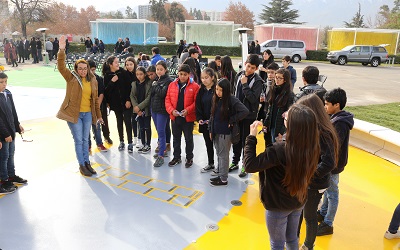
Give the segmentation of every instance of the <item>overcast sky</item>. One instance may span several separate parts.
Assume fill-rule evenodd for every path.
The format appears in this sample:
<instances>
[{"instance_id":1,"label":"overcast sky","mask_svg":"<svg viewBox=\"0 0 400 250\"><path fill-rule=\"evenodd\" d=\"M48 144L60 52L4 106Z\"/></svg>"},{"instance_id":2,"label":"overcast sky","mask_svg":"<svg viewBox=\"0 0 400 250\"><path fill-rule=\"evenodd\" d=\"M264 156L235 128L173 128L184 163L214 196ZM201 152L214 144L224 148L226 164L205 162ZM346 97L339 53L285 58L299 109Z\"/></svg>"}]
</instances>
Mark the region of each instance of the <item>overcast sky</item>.
<instances>
[{"instance_id":1,"label":"overcast sky","mask_svg":"<svg viewBox=\"0 0 400 250\"><path fill-rule=\"evenodd\" d=\"M296 21L304 22L308 25L318 26L323 27L328 25L336 27L343 27L343 21L350 21L358 10L358 3L361 3L361 13L365 16L364 19L365 23L369 19L374 20L380 6L387 4L391 8L393 5L393 0L293 0L292 9L296 9L299 10L300 18ZM95 2L78 0L68 0L68 4L77 7L77 9L84 8L94 3L97 10L102 12L115 11L119 9L123 11L129 6L132 7L137 13L137 5L145 5L150 2L147 0L119 0L110 5L110 1L102 0L96 0ZM202 10L211 10L224 11L231 0L174 0L182 3L188 10L191 8L199 8ZM252 0L250 5L248 4L249 0L241 0L255 15L257 21L259 21L258 16L263 8L261 4L268 4L271 0ZM233 2L238 2L239 0L233 0Z\"/></svg>"}]
</instances>

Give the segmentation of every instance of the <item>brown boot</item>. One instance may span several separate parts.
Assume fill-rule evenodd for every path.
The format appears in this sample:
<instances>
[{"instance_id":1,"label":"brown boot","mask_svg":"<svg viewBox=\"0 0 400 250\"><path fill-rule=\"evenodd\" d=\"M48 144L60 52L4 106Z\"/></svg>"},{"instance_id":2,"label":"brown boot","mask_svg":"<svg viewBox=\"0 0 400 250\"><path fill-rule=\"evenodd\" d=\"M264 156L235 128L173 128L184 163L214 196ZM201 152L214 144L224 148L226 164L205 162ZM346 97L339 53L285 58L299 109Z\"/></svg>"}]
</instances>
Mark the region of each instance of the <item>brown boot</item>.
<instances>
[{"instance_id":1,"label":"brown boot","mask_svg":"<svg viewBox=\"0 0 400 250\"><path fill-rule=\"evenodd\" d=\"M85 176L89 176L88 177L92 176L92 173L88 170L86 166L82 165L80 165L79 169L81 174Z\"/></svg>"},{"instance_id":2,"label":"brown boot","mask_svg":"<svg viewBox=\"0 0 400 250\"><path fill-rule=\"evenodd\" d=\"M167 143L166 146L166 150L164 151L168 151L166 152L171 151L171 147L170 143Z\"/></svg>"},{"instance_id":3,"label":"brown boot","mask_svg":"<svg viewBox=\"0 0 400 250\"><path fill-rule=\"evenodd\" d=\"M87 169L88 169L91 174L97 174L97 173L92 167L89 161L89 163L87 162L85 162L85 165Z\"/></svg>"}]
</instances>

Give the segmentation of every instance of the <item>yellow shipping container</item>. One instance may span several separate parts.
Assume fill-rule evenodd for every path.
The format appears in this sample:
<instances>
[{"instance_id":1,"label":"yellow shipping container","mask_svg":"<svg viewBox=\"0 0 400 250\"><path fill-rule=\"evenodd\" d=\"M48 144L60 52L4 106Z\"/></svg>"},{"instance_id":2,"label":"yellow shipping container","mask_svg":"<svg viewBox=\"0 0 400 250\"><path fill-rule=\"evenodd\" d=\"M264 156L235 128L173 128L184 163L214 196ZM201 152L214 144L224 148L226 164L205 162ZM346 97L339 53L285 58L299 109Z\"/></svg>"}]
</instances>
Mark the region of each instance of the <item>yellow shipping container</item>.
<instances>
[{"instance_id":1,"label":"yellow shipping container","mask_svg":"<svg viewBox=\"0 0 400 250\"><path fill-rule=\"evenodd\" d=\"M331 51L336 50L340 50L345 47L349 45L371 45L390 44L386 48L390 55L396 54L399 48L398 45L400 33L400 30L369 29L355 28L339 28L328 31L328 50Z\"/></svg>"}]
</instances>

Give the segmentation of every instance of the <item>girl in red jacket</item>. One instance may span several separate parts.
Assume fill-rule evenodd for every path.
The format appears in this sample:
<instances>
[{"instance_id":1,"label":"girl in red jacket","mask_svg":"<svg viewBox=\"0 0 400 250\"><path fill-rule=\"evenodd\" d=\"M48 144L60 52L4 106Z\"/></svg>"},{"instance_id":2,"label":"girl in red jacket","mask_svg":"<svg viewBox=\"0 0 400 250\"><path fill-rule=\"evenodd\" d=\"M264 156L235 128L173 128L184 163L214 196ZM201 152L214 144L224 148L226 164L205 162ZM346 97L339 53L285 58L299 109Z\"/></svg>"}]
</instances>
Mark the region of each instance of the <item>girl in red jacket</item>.
<instances>
[{"instance_id":1,"label":"girl in red jacket","mask_svg":"<svg viewBox=\"0 0 400 250\"><path fill-rule=\"evenodd\" d=\"M186 146L185 150L186 152L186 162L185 167L188 168L192 166L193 162L193 151L194 147L193 138L193 133L194 121L196 120L195 105L196 97L200 86L194 81L190 79L190 67L184 64L179 67L178 74L178 78L174 81L170 83L165 100L165 106L167 111L170 115L172 122L173 146L174 150L173 154L174 158L167 164L171 167L181 163L181 140L182 132L184 133Z\"/></svg>"}]
</instances>

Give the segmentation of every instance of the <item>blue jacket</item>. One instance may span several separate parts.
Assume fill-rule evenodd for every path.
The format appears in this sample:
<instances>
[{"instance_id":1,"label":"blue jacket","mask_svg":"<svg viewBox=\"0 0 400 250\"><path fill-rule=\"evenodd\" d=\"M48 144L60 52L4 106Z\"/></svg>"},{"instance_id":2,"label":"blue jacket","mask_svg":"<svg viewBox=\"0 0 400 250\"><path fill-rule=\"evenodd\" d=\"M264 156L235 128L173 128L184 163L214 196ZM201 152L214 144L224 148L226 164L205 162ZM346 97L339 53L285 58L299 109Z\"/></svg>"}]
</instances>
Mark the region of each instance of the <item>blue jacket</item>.
<instances>
[{"instance_id":1,"label":"blue jacket","mask_svg":"<svg viewBox=\"0 0 400 250\"><path fill-rule=\"evenodd\" d=\"M160 54L156 54L152 57L151 64L152 65L156 65L157 62L161 60L165 61L165 60Z\"/></svg>"}]
</instances>

